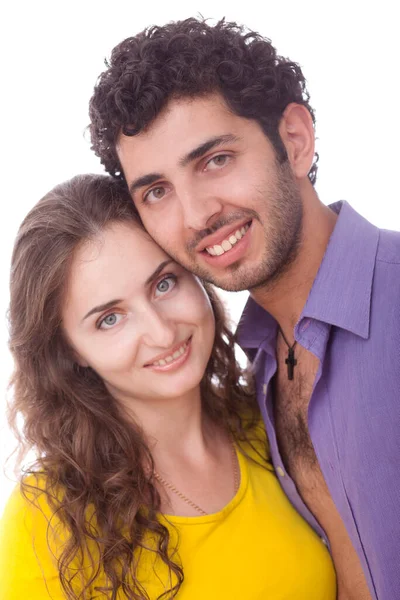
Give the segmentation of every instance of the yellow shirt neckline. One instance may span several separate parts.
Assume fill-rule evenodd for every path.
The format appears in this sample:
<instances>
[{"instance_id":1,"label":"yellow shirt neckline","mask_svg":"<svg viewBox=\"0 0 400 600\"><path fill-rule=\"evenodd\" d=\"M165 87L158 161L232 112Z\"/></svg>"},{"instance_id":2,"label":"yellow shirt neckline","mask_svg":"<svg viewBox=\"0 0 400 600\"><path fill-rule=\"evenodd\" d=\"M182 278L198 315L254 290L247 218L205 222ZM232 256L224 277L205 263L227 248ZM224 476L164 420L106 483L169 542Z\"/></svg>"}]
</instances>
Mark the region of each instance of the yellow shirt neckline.
<instances>
[{"instance_id":1,"label":"yellow shirt neckline","mask_svg":"<svg viewBox=\"0 0 400 600\"><path fill-rule=\"evenodd\" d=\"M161 517L168 521L170 523L189 525L201 525L222 520L238 506L244 498L248 485L248 472L247 463L244 456L242 454L235 446L235 450L238 461L240 480L239 488L233 497L220 511L200 516L185 516L165 514L161 514Z\"/></svg>"}]
</instances>

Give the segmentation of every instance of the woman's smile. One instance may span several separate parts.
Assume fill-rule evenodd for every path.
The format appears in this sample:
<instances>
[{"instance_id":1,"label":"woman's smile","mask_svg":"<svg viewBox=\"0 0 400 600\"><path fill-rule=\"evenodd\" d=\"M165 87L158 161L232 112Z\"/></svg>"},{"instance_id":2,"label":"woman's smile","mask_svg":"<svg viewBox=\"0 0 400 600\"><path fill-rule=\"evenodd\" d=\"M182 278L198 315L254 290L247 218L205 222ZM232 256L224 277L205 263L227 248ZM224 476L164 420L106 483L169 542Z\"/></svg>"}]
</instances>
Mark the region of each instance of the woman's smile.
<instances>
[{"instance_id":1,"label":"woman's smile","mask_svg":"<svg viewBox=\"0 0 400 600\"><path fill-rule=\"evenodd\" d=\"M208 297L199 280L175 262L142 230L134 225L115 223L92 241L77 249L69 274L68 291L63 313L64 330L82 366L89 366L101 377L112 394L134 410L134 400L156 401L162 398L182 397L192 392L200 383L212 352L215 332L214 314ZM164 384L168 375L168 386Z\"/></svg>"},{"instance_id":2,"label":"woman's smile","mask_svg":"<svg viewBox=\"0 0 400 600\"><path fill-rule=\"evenodd\" d=\"M160 372L170 371L179 367L186 362L190 354L192 335L187 340L174 346L169 353L164 353L145 365L145 368L150 368L156 371L162 371Z\"/></svg>"}]
</instances>

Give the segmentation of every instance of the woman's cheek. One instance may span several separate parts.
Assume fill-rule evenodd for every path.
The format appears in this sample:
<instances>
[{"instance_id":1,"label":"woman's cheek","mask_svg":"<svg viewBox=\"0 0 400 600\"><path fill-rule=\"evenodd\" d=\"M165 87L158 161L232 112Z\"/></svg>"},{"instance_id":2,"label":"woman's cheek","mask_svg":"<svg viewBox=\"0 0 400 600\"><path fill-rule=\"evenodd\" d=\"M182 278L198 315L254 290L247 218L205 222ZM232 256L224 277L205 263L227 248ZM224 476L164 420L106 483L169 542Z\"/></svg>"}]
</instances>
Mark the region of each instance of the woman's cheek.
<instances>
[{"instance_id":1,"label":"woman's cheek","mask_svg":"<svg viewBox=\"0 0 400 600\"><path fill-rule=\"evenodd\" d=\"M107 336L107 333L102 340L97 345L96 354L94 358L98 370L113 371L120 371L130 367L136 354L136 344L133 344L133 338L128 335L121 335Z\"/></svg>"}]
</instances>

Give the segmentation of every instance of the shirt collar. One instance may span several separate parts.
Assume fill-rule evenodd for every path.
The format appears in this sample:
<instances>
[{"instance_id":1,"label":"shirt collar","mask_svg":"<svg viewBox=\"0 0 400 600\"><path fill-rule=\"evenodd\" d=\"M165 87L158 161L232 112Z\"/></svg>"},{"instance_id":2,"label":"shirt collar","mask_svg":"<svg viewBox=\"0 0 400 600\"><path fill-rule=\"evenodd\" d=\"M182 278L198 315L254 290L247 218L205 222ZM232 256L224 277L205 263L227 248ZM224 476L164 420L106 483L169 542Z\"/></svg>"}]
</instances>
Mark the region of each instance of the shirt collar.
<instances>
[{"instance_id":1,"label":"shirt collar","mask_svg":"<svg viewBox=\"0 0 400 600\"><path fill-rule=\"evenodd\" d=\"M337 202L329 207L339 215L324 256L301 317L313 318L349 331L366 339L369 335L372 284L379 237L379 230L360 215L346 202Z\"/></svg>"},{"instance_id":2,"label":"shirt collar","mask_svg":"<svg viewBox=\"0 0 400 600\"><path fill-rule=\"evenodd\" d=\"M379 230L355 211L346 201L329 205L338 215L337 221L299 322L305 317L315 319L347 330L366 339L369 334L372 283L379 237ZM243 348L259 347L262 342L276 333L277 324L273 317L250 297L240 320L237 332L238 341Z\"/></svg>"},{"instance_id":3,"label":"shirt collar","mask_svg":"<svg viewBox=\"0 0 400 600\"><path fill-rule=\"evenodd\" d=\"M236 333L236 337L241 348L258 348L266 339L270 339L273 334L277 329L277 324L274 318L265 310L259 305L255 301L251 296L247 301L240 319Z\"/></svg>"}]
</instances>

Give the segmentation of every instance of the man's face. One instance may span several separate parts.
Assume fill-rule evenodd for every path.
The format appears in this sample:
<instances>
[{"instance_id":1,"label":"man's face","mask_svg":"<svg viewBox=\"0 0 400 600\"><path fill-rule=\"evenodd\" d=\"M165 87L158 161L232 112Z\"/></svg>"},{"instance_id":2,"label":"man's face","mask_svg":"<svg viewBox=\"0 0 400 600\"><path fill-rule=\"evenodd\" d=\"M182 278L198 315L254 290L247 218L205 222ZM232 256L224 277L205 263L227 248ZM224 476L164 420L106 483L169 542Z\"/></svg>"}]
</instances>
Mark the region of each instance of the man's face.
<instances>
[{"instance_id":1,"label":"man's face","mask_svg":"<svg viewBox=\"0 0 400 600\"><path fill-rule=\"evenodd\" d=\"M224 289L235 291L255 288L272 282L295 257L301 231L302 203L297 183L288 162L277 164L275 153L271 144L256 121L239 117L230 111L219 95L211 95L202 98L172 100L146 131L132 137L121 135L117 145L117 152L133 199L148 232L166 252L192 272Z\"/></svg>"}]
</instances>

